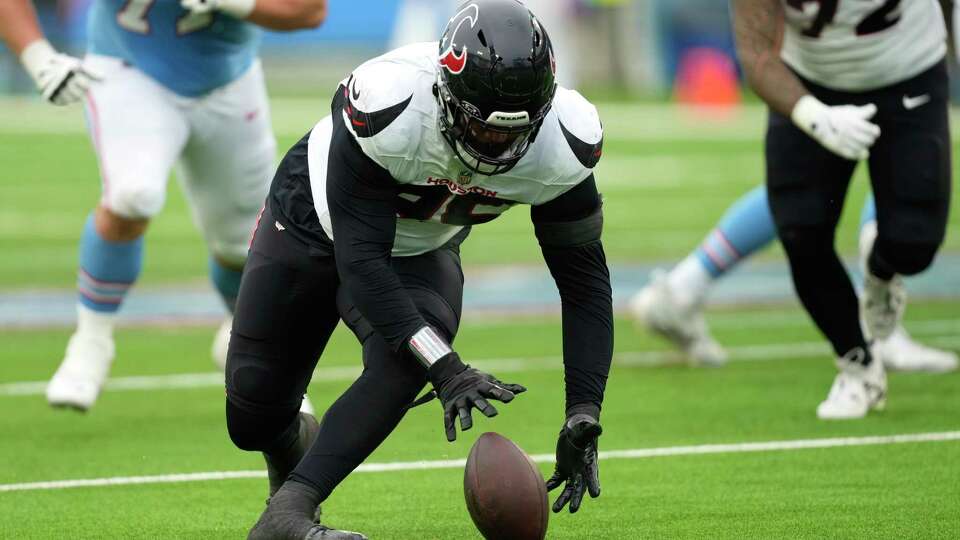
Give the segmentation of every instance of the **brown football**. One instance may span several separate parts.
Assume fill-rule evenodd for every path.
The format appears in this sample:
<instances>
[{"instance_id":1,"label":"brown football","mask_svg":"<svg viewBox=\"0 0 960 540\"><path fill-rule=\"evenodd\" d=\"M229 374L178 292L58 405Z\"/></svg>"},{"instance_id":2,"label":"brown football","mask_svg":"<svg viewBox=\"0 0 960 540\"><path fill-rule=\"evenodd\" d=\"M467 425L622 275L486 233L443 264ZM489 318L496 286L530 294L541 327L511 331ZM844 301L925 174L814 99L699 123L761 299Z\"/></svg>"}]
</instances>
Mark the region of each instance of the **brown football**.
<instances>
[{"instance_id":1,"label":"brown football","mask_svg":"<svg viewBox=\"0 0 960 540\"><path fill-rule=\"evenodd\" d=\"M486 539L505 540L543 540L546 534L549 514L547 494L543 477L536 465L523 450L510 440L496 433L488 432L480 436L471 449L467 460L464 478L464 491L467 507L475 525Z\"/></svg>"}]
</instances>

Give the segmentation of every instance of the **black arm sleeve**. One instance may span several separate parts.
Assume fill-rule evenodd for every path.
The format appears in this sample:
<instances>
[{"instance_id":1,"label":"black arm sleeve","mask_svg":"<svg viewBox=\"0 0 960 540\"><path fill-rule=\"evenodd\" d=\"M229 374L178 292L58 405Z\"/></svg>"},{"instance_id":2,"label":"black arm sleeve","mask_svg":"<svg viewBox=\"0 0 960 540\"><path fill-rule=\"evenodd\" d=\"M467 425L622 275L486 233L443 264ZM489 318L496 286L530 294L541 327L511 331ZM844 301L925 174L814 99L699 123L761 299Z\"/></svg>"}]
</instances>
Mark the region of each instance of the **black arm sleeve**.
<instances>
[{"instance_id":1,"label":"black arm sleeve","mask_svg":"<svg viewBox=\"0 0 960 540\"><path fill-rule=\"evenodd\" d=\"M333 229L335 258L342 285L361 314L395 351L401 350L412 335L426 324L389 263L396 230L396 183L387 171L367 157L344 125L339 116L335 115L327 171L327 200Z\"/></svg>"},{"instance_id":2,"label":"black arm sleeve","mask_svg":"<svg viewBox=\"0 0 960 540\"><path fill-rule=\"evenodd\" d=\"M532 207L531 215L544 258L557 285L562 303L563 356L565 369L566 397L567 411L584 409L599 414L612 358L613 336L612 296L609 274L600 237L602 229L602 206L593 175L563 195L545 204Z\"/></svg>"}]
</instances>

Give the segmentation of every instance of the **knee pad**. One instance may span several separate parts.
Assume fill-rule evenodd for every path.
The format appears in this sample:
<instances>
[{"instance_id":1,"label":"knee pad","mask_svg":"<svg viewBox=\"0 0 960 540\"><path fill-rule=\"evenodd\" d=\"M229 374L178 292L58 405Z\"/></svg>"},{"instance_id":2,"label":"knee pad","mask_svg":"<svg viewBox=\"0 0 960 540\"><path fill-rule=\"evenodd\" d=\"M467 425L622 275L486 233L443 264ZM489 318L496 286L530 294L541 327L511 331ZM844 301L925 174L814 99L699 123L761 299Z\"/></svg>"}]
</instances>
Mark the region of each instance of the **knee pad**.
<instances>
[{"instance_id":1,"label":"knee pad","mask_svg":"<svg viewBox=\"0 0 960 540\"><path fill-rule=\"evenodd\" d=\"M270 345L246 338L241 334L234 332L232 336L227 360L225 379L228 400L237 406L259 414L268 415L284 415L298 410L310 375L289 369L284 360L270 351Z\"/></svg>"},{"instance_id":2,"label":"knee pad","mask_svg":"<svg viewBox=\"0 0 960 540\"><path fill-rule=\"evenodd\" d=\"M265 415L249 410L245 407L236 404L228 398L226 405L226 416L228 433L232 441L237 448L248 451L262 451L275 447L278 441L284 438L298 414L297 410L277 415Z\"/></svg>"},{"instance_id":3,"label":"knee pad","mask_svg":"<svg viewBox=\"0 0 960 540\"><path fill-rule=\"evenodd\" d=\"M153 185L142 183L119 182L111 185L105 190L104 199L108 208L118 215L130 219L143 219L152 218L160 212L165 202L165 184Z\"/></svg>"},{"instance_id":4,"label":"knee pad","mask_svg":"<svg viewBox=\"0 0 960 540\"><path fill-rule=\"evenodd\" d=\"M871 257L877 258L883 266L890 269L895 273L903 275L913 275L921 272L930 266L939 248L939 244L893 241L879 237L876 242Z\"/></svg>"},{"instance_id":5,"label":"knee pad","mask_svg":"<svg viewBox=\"0 0 960 540\"><path fill-rule=\"evenodd\" d=\"M407 291L421 315L423 316L427 323L440 333L448 342L452 342L457 332L459 324L459 318L456 312L442 296L436 292L425 288L415 287L409 287ZM343 321L355 335L360 343L364 344L375 331L372 326L359 312L347 294L345 288L341 287L337 293L337 307Z\"/></svg>"},{"instance_id":6,"label":"knee pad","mask_svg":"<svg viewBox=\"0 0 960 540\"><path fill-rule=\"evenodd\" d=\"M459 324L459 318L456 312L440 294L430 289L417 287L407 289L410 296L417 308L428 324L436 329L448 342L452 342L457 333Z\"/></svg>"},{"instance_id":7,"label":"knee pad","mask_svg":"<svg viewBox=\"0 0 960 540\"><path fill-rule=\"evenodd\" d=\"M231 355L228 359L226 383L227 389L227 399L226 412L228 433L235 446L243 450L264 450L271 447L281 437L298 413L303 393L290 394L291 385L272 375L270 370L258 367L249 362L245 362L243 356Z\"/></svg>"}]
</instances>

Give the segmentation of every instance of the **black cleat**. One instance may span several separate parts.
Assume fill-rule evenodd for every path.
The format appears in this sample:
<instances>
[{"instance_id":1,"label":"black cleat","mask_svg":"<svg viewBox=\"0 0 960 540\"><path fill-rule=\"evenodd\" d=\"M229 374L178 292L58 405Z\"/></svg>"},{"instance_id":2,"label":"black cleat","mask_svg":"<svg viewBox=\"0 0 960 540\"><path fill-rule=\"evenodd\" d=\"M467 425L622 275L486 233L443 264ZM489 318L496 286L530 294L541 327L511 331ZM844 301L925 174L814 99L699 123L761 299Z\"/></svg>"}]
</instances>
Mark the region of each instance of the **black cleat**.
<instances>
[{"instance_id":1,"label":"black cleat","mask_svg":"<svg viewBox=\"0 0 960 540\"><path fill-rule=\"evenodd\" d=\"M316 439L319 431L319 424L316 418L311 414L299 412L299 431L298 438L292 446L284 451L267 454L263 453L266 463L269 482L269 496L272 497L276 493Z\"/></svg>"},{"instance_id":2,"label":"black cleat","mask_svg":"<svg viewBox=\"0 0 960 540\"><path fill-rule=\"evenodd\" d=\"M309 486L292 481L284 484L271 498L267 507L248 535L248 540L368 540L366 536L359 533L332 529L314 522L314 518L319 504L319 496L315 490Z\"/></svg>"}]
</instances>

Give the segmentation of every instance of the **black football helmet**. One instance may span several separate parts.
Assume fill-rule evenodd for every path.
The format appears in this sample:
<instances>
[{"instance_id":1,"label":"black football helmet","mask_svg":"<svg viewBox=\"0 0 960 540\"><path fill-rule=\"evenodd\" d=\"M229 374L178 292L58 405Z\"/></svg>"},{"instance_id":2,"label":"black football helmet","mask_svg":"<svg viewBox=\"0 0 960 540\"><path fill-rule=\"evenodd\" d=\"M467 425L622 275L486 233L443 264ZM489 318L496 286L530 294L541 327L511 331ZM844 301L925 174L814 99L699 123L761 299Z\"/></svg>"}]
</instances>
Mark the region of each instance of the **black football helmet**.
<instances>
[{"instance_id":1,"label":"black football helmet","mask_svg":"<svg viewBox=\"0 0 960 540\"><path fill-rule=\"evenodd\" d=\"M535 16L518 0L473 0L461 4L456 14L450 20L439 43L439 74L434 90L440 106L440 130L459 159L472 171L487 175L499 174L508 171L521 159L535 139L545 117L550 109L556 89L554 55L549 37Z\"/></svg>"}]
</instances>

